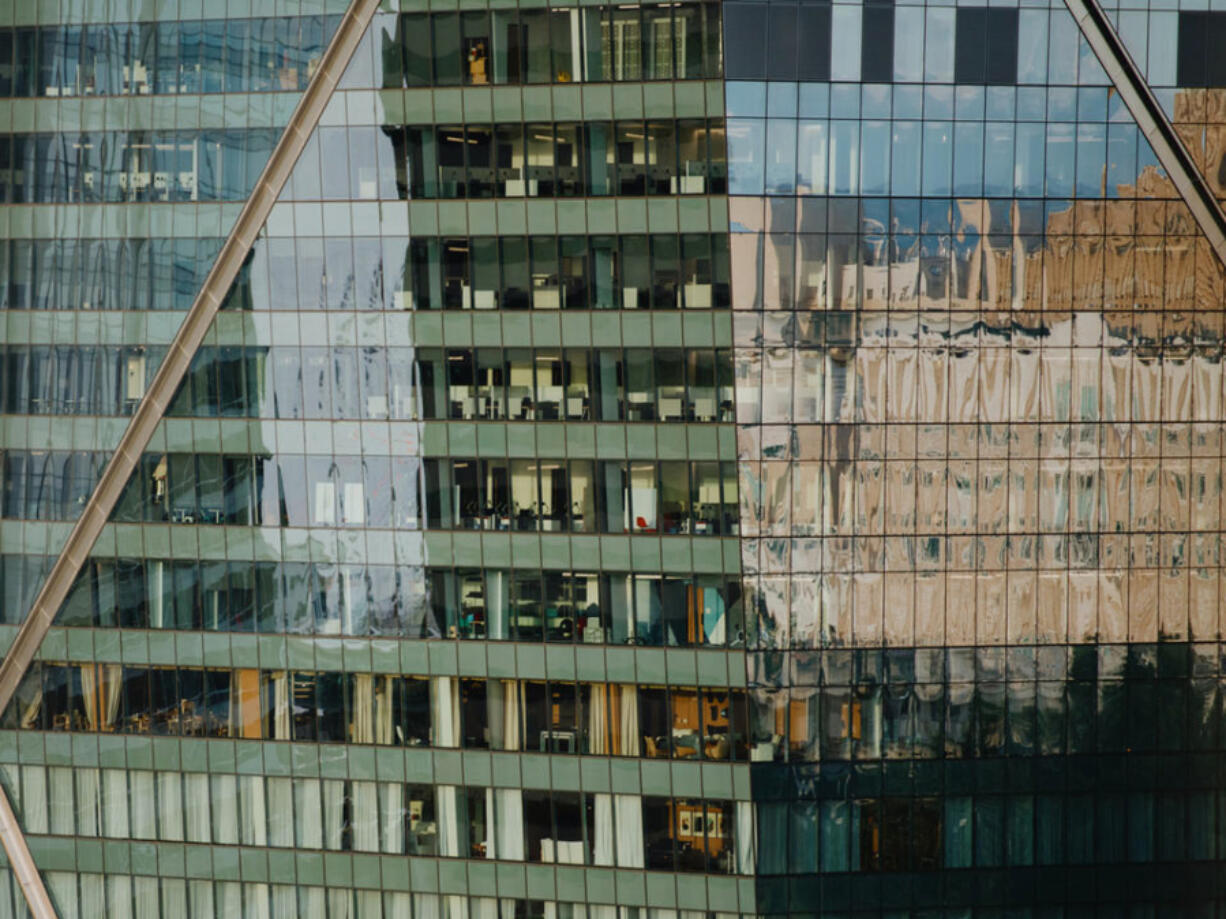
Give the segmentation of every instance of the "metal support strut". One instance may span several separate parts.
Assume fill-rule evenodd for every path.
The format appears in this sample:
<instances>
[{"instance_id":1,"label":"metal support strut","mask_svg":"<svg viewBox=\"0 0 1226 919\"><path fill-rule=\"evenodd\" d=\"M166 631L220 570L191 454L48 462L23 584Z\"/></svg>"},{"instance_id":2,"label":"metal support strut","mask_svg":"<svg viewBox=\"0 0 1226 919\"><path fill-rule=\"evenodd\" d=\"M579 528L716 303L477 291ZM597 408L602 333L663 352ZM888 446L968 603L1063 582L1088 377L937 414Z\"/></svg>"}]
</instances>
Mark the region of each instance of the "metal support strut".
<instances>
[{"instance_id":1,"label":"metal support strut","mask_svg":"<svg viewBox=\"0 0 1226 919\"><path fill-rule=\"evenodd\" d=\"M1226 269L1226 215L1208 183L1191 156L1097 0L1064 0L1066 6L1128 109L1222 264Z\"/></svg>"}]
</instances>

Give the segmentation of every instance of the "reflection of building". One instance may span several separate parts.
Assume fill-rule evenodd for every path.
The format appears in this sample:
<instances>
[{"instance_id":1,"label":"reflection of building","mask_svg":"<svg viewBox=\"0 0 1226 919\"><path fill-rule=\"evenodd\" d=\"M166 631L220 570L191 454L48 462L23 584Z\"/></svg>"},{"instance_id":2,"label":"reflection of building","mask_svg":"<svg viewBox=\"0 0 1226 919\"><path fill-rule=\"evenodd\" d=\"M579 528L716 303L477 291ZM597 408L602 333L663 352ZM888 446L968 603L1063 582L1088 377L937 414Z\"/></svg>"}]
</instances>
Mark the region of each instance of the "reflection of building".
<instances>
[{"instance_id":1,"label":"reflection of building","mask_svg":"<svg viewBox=\"0 0 1226 919\"><path fill-rule=\"evenodd\" d=\"M330 0L271 17L233 2L125 23L18 2L0 33L0 92L12 117L0 142L4 339L0 355L0 647L39 649L30 666L0 669L14 699L0 715L0 781L17 814L0 880L0 918L21 914L19 831L60 915L456 919L730 919L797 914L856 919L1057 919L1209 915L1222 898L1222 733L1223 269L1061 7L711 2L461 5L378 12L344 67L326 50L344 7ZM1226 91L1189 88L1218 78L1209 35L1226 34L1226 12L1120 11L1210 187L1222 194ZM65 552L71 575L47 573L76 521L108 521L91 552ZM304 141L284 189L264 196L261 168L293 137ZM160 419L148 446L116 451L122 429L143 403ZM46 581L67 592L48 631L37 616L12 636ZM316 126L292 105L314 76L333 90ZM224 305L197 347L171 343L213 300ZM134 462L127 487L98 485L113 452ZM236 217L268 205L261 229L226 242ZM238 272L228 292L208 276L218 256ZM190 350L181 381L163 374Z\"/></svg>"},{"instance_id":2,"label":"reflection of building","mask_svg":"<svg viewBox=\"0 0 1226 919\"><path fill-rule=\"evenodd\" d=\"M798 127L785 127L772 83L755 113L737 90L738 123L729 123L734 307L739 314L736 364L754 795L758 800L758 906L770 913L920 916L943 910L984 917L1003 904L1020 915L1075 914L1069 900L1183 911L1218 896L1200 892L1222 865L1219 848L1167 843L1209 799L1186 775L1216 718L1217 689L1183 675L1213 654L1223 629L1220 572L1223 269L1167 177L1144 155L1094 143L1125 135L1085 114L1078 125L1010 123L948 125L942 113L915 127L904 86L893 85L894 123L867 75L857 104L876 110L855 126L843 85L800 82ZM992 122L1041 93L1054 108L1073 92L1034 76L985 87L959 77L961 63L926 91L926 111L959 104ZM985 194L917 196L905 165L876 180L872 152L833 165L836 147L853 149L858 138L894 136L894 163L912 153L899 139L922 137L925 171L954 134L946 178L924 171L922 187L983 187ZM1220 90L1176 93L1174 110L1199 164L1218 159ZM1016 135L1016 197L991 190L984 143ZM1002 16L1001 35L1026 31L1026 12L960 9L949 17L960 45L973 16ZM1108 93L1089 79L1080 87L1081 113L1107 109ZM1060 147L1077 135L1078 198L1034 191L1073 183L1074 164ZM771 143L787 136L797 145L798 179L770 171L791 155ZM1073 20L1053 16L1042 40L1078 39ZM1080 167L1101 154L1103 185L1092 195ZM753 157L765 156L765 179L757 190ZM756 130L770 137L761 154L749 146ZM1141 775L1161 755L1171 771ZM862 54L883 37L865 29ZM873 179L873 195L850 196Z\"/></svg>"}]
</instances>

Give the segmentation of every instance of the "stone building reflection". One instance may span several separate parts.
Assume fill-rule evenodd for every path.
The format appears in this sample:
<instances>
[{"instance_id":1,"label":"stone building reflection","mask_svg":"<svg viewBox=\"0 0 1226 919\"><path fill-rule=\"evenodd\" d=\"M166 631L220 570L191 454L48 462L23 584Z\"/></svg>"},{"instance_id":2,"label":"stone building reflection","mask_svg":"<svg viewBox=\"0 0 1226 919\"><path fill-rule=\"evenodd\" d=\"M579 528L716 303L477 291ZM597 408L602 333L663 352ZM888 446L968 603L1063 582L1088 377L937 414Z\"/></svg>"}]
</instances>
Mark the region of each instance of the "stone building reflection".
<instances>
[{"instance_id":1,"label":"stone building reflection","mask_svg":"<svg viewBox=\"0 0 1226 919\"><path fill-rule=\"evenodd\" d=\"M1219 507L1221 498L1222 314L1226 274L1163 173L1147 166L1132 185L1113 188L1114 197L1088 200L732 198L733 305L736 310L738 409L744 558L757 649L1216 640L1221 632ZM1220 160L1226 128L1202 123L1226 107L1222 92L1181 92L1176 117L1199 161ZM1222 170L1210 169L1210 179L1221 193Z\"/></svg>"}]
</instances>

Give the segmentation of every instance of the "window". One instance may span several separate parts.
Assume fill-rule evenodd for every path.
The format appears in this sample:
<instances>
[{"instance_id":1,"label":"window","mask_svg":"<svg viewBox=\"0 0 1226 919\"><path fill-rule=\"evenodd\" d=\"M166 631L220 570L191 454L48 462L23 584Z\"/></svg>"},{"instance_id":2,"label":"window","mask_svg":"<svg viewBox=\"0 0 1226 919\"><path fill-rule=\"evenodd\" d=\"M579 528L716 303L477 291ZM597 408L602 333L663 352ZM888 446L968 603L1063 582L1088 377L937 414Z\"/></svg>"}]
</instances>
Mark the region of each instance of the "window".
<instances>
[{"instance_id":1,"label":"window","mask_svg":"<svg viewBox=\"0 0 1226 919\"><path fill-rule=\"evenodd\" d=\"M756 4L726 4L724 10L727 34L737 37L726 49L725 71L729 79L756 79L826 81L830 76L831 10L827 3L807 4L777 3L766 7Z\"/></svg>"},{"instance_id":2,"label":"window","mask_svg":"<svg viewBox=\"0 0 1226 919\"><path fill-rule=\"evenodd\" d=\"M957 9L955 59L955 82L965 84L1009 85L1016 83L1017 73L1018 26L1018 10L975 7Z\"/></svg>"},{"instance_id":3,"label":"window","mask_svg":"<svg viewBox=\"0 0 1226 919\"><path fill-rule=\"evenodd\" d=\"M894 34L894 10L892 2L876 2L864 6L862 13L861 76L864 82L889 82L893 80Z\"/></svg>"},{"instance_id":4,"label":"window","mask_svg":"<svg viewBox=\"0 0 1226 919\"><path fill-rule=\"evenodd\" d=\"M1219 52L1226 38L1226 12L1180 12L1179 23L1176 82L1179 87L1226 87L1226 57Z\"/></svg>"},{"instance_id":5,"label":"window","mask_svg":"<svg viewBox=\"0 0 1226 919\"><path fill-rule=\"evenodd\" d=\"M761 79L765 76L766 52L766 21L762 14L763 8L756 4L729 3L724 5L724 17L727 34L737 36L736 40L727 44L725 65L727 79Z\"/></svg>"}]
</instances>

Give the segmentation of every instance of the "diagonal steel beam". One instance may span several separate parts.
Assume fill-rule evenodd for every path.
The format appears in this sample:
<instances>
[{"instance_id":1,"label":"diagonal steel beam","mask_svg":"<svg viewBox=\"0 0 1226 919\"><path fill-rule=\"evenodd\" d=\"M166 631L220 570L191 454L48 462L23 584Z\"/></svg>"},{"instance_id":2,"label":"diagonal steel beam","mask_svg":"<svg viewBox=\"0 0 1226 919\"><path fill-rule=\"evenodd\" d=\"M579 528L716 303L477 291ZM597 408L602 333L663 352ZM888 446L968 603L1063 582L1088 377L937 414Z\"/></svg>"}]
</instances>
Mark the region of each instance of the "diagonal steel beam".
<instances>
[{"instance_id":1,"label":"diagonal steel beam","mask_svg":"<svg viewBox=\"0 0 1226 919\"><path fill-rule=\"evenodd\" d=\"M1173 126L1097 0L1064 0L1066 6L1170 178L1221 262L1226 268L1226 215L1211 188Z\"/></svg>"},{"instance_id":2,"label":"diagonal steel beam","mask_svg":"<svg viewBox=\"0 0 1226 919\"><path fill-rule=\"evenodd\" d=\"M103 472L98 483L46 579L0 667L0 712L8 705L135 468L278 197L378 7L380 0L352 0L288 123L176 335L165 358ZM53 907L4 792L0 788L0 839L32 913L39 919L55 919Z\"/></svg>"}]
</instances>

